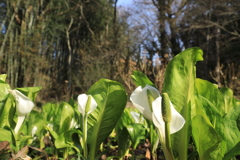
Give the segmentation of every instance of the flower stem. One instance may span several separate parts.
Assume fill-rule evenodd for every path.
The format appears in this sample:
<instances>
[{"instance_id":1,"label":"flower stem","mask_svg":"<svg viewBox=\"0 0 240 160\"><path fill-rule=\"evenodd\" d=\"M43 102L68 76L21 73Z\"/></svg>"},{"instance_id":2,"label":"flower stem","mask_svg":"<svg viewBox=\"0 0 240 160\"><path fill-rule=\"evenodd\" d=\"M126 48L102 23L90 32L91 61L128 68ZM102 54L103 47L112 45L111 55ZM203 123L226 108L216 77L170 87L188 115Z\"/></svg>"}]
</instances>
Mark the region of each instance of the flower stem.
<instances>
[{"instance_id":1,"label":"flower stem","mask_svg":"<svg viewBox=\"0 0 240 160\"><path fill-rule=\"evenodd\" d=\"M83 145L82 143L83 148L84 154L83 154L86 159L88 156L87 140L87 119L88 115L86 114L84 115L83 116L83 142L82 140Z\"/></svg>"},{"instance_id":2,"label":"flower stem","mask_svg":"<svg viewBox=\"0 0 240 160\"><path fill-rule=\"evenodd\" d=\"M165 158L168 160L174 160L175 159L172 151L171 145L170 130L170 122L165 122L165 142L167 154L168 157Z\"/></svg>"},{"instance_id":3,"label":"flower stem","mask_svg":"<svg viewBox=\"0 0 240 160\"><path fill-rule=\"evenodd\" d=\"M159 138L162 149L166 160L174 160L174 158L172 158L170 153L167 148L166 143L166 138L162 136L160 129L157 130L158 132L157 131Z\"/></svg>"},{"instance_id":4,"label":"flower stem","mask_svg":"<svg viewBox=\"0 0 240 160\"><path fill-rule=\"evenodd\" d=\"M172 113L171 109L169 97L167 93L163 93L162 96L162 113L163 121L165 122L164 124L165 132L164 130L165 137L162 138L164 138L163 141L164 142L163 147L165 147L165 153L164 153L167 160L174 160L174 157L171 146L170 129L170 123L172 120L172 116L171 111Z\"/></svg>"},{"instance_id":5,"label":"flower stem","mask_svg":"<svg viewBox=\"0 0 240 160\"><path fill-rule=\"evenodd\" d=\"M17 123L14 130L16 134L17 134L24 121L25 117L26 116L18 116Z\"/></svg>"}]
</instances>

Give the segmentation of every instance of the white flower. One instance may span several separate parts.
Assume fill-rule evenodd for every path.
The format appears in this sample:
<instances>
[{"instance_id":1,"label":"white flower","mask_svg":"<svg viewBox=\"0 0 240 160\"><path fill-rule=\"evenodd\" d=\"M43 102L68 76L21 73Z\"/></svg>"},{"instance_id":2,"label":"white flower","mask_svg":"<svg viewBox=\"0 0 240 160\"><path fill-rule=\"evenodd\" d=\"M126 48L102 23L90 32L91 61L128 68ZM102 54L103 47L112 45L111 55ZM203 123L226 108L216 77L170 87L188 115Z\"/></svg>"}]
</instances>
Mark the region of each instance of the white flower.
<instances>
[{"instance_id":1,"label":"white flower","mask_svg":"<svg viewBox=\"0 0 240 160\"><path fill-rule=\"evenodd\" d=\"M96 109L97 105L96 101L94 99L91 95L82 94L78 96L78 109L80 113L84 116L85 114L88 115Z\"/></svg>"},{"instance_id":2,"label":"white flower","mask_svg":"<svg viewBox=\"0 0 240 160\"><path fill-rule=\"evenodd\" d=\"M162 98L158 90L151 86L147 85L143 88L143 90L141 86L137 87L131 95L130 99L133 103L134 106L142 113L144 117L152 121L153 121L154 125L160 130L163 140L165 136L165 122L163 121L162 114ZM170 101L171 109L172 120L170 123L170 134L172 134L178 131L182 128L185 123L185 121L183 117L177 112L171 102ZM149 104L149 102L147 90L149 90L153 99L152 104Z\"/></svg>"},{"instance_id":3,"label":"white flower","mask_svg":"<svg viewBox=\"0 0 240 160\"><path fill-rule=\"evenodd\" d=\"M32 129L32 137L34 137L34 135L35 135L38 128L36 127L38 126L34 126Z\"/></svg>"},{"instance_id":4,"label":"white flower","mask_svg":"<svg viewBox=\"0 0 240 160\"><path fill-rule=\"evenodd\" d=\"M130 114L131 114L133 118L135 123L139 123L142 124L144 120L143 117L140 117L140 114L134 111L131 111Z\"/></svg>"},{"instance_id":5,"label":"white flower","mask_svg":"<svg viewBox=\"0 0 240 160\"><path fill-rule=\"evenodd\" d=\"M149 85L147 85L143 88L140 86L136 88L132 94L131 93L130 99L135 107L142 113L144 117L152 121L152 109L150 105L149 104L147 92L148 89L150 91L154 99L155 99L160 96L160 95L159 91L155 88Z\"/></svg>"},{"instance_id":6,"label":"white flower","mask_svg":"<svg viewBox=\"0 0 240 160\"><path fill-rule=\"evenodd\" d=\"M16 134L19 130L24 120L26 115L30 113L34 106L34 103L27 97L23 94L17 90L10 90L9 88L9 92L14 96L16 104L16 109L18 116L18 120L15 128L14 130Z\"/></svg>"},{"instance_id":7,"label":"white flower","mask_svg":"<svg viewBox=\"0 0 240 160\"><path fill-rule=\"evenodd\" d=\"M159 129L164 140L165 134L165 123L162 116L162 105L161 107L162 101L162 97L159 97L152 102L153 114L152 112L153 121L154 125ZM170 100L171 113L172 121L171 119L170 126L170 134L176 133L177 132L183 127L185 123L185 119L176 111L173 105Z\"/></svg>"}]
</instances>

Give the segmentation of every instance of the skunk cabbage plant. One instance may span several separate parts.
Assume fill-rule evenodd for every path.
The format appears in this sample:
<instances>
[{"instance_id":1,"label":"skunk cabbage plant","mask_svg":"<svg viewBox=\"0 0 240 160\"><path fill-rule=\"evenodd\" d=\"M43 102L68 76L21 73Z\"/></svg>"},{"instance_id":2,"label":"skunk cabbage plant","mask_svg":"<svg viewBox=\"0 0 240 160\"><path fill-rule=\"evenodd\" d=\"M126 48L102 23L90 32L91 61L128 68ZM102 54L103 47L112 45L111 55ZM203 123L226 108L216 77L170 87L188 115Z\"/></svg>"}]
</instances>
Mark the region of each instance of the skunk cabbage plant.
<instances>
[{"instance_id":1,"label":"skunk cabbage plant","mask_svg":"<svg viewBox=\"0 0 240 160\"><path fill-rule=\"evenodd\" d=\"M26 96L17 90L10 90L9 88L9 92L14 96L16 104L16 109L18 117L17 123L14 130L16 134L19 130L25 118L25 116L31 112L34 106L34 103Z\"/></svg>"}]
</instances>

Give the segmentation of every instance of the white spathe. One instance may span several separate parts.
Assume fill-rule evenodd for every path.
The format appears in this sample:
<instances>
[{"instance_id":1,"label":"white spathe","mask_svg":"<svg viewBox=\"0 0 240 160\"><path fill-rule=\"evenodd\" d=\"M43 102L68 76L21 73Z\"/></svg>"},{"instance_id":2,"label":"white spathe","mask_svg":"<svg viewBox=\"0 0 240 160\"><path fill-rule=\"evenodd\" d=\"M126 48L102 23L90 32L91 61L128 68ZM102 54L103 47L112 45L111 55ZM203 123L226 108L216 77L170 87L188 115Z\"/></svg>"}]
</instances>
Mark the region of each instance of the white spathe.
<instances>
[{"instance_id":1,"label":"white spathe","mask_svg":"<svg viewBox=\"0 0 240 160\"><path fill-rule=\"evenodd\" d=\"M153 114L152 112L153 121L154 125L160 130L162 137L165 137L165 123L162 116L162 105L161 107L162 101L162 97L160 96L152 102ZM171 113L172 119L170 123L170 134L176 133L177 132L183 127L185 123L185 119L176 111L173 105L170 100Z\"/></svg>"},{"instance_id":2,"label":"white spathe","mask_svg":"<svg viewBox=\"0 0 240 160\"><path fill-rule=\"evenodd\" d=\"M36 127L38 126L34 126L32 129L32 137L34 137L36 133L38 128Z\"/></svg>"},{"instance_id":3,"label":"white spathe","mask_svg":"<svg viewBox=\"0 0 240 160\"><path fill-rule=\"evenodd\" d=\"M154 99L155 99L160 96L160 95L159 91L155 88L149 85L147 85L143 88L140 86L136 88L133 92L130 97L130 99L135 107L142 113L144 117L152 121L152 109L150 107L147 94L147 90L149 90L151 93Z\"/></svg>"},{"instance_id":4,"label":"white spathe","mask_svg":"<svg viewBox=\"0 0 240 160\"><path fill-rule=\"evenodd\" d=\"M34 107L34 103L26 96L19 91L17 90L10 90L9 88L9 92L14 96L16 104L16 109L18 116L18 120L14 130L16 134L19 130L24 120L26 115L30 113Z\"/></svg>"},{"instance_id":5,"label":"white spathe","mask_svg":"<svg viewBox=\"0 0 240 160\"><path fill-rule=\"evenodd\" d=\"M140 116L140 114L134 111L131 111L130 113L133 118L135 123L140 123L141 125L144 121L143 117Z\"/></svg>"},{"instance_id":6,"label":"white spathe","mask_svg":"<svg viewBox=\"0 0 240 160\"><path fill-rule=\"evenodd\" d=\"M88 114L87 115L89 114L95 110L97 106L97 104L93 97L91 95L81 94L78 96L78 108L79 112L83 115ZM90 107L88 111L87 112L87 113L86 112L85 114L87 105L88 99L89 98L91 98Z\"/></svg>"}]
</instances>

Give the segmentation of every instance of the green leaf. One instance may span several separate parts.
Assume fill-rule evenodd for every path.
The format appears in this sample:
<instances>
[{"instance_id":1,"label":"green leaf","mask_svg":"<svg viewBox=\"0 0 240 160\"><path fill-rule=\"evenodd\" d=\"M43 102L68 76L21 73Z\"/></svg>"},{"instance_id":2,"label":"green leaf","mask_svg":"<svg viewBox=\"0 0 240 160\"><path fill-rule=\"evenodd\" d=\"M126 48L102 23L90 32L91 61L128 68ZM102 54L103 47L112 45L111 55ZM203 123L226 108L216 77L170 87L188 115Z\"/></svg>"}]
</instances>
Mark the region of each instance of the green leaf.
<instances>
[{"instance_id":1,"label":"green leaf","mask_svg":"<svg viewBox=\"0 0 240 160\"><path fill-rule=\"evenodd\" d=\"M58 107L56 104L50 103L46 103L46 104L42 106L42 112L44 120L48 122L52 122L53 118L55 117L56 111Z\"/></svg>"},{"instance_id":2,"label":"green leaf","mask_svg":"<svg viewBox=\"0 0 240 160\"><path fill-rule=\"evenodd\" d=\"M240 142L238 142L229 152L225 154L223 160L228 160L232 158L237 155L240 155L240 148L239 150L240 146Z\"/></svg>"},{"instance_id":3,"label":"green leaf","mask_svg":"<svg viewBox=\"0 0 240 160\"><path fill-rule=\"evenodd\" d=\"M195 65L197 61L199 61L203 60L202 56L203 54L202 50L196 47L192 48L190 48L183 51L177 55L171 60L167 66L164 79L163 89L163 93L166 92L169 96L177 111L181 112L185 111L187 105L194 95L194 91L196 75L196 70Z\"/></svg>"},{"instance_id":4,"label":"green leaf","mask_svg":"<svg viewBox=\"0 0 240 160\"><path fill-rule=\"evenodd\" d=\"M71 130L66 131L62 133L62 134L57 137L54 143L57 149L58 147L58 149L63 148L70 147L75 149L78 153L80 152L79 148L81 147L80 144L80 137L82 136L82 132L81 134L80 130L75 129L71 129Z\"/></svg>"},{"instance_id":5,"label":"green leaf","mask_svg":"<svg viewBox=\"0 0 240 160\"><path fill-rule=\"evenodd\" d=\"M8 85L4 80L6 80L3 78L5 77L1 75L0 82L0 115L2 113L3 107L4 104L7 97L9 93L8 89L10 89L9 83Z\"/></svg>"},{"instance_id":6,"label":"green leaf","mask_svg":"<svg viewBox=\"0 0 240 160\"><path fill-rule=\"evenodd\" d=\"M11 130L9 130L4 128L0 128L0 141L7 141L11 143L12 141L13 143L14 137Z\"/></svg>"},{"instance_id":7,"label":"green leaf","mask_svg":"<svg viewBox=\"0 0 240 160\"><path fill-rule=\"evenodd\" d=\"M22 135L17 137L19 138L18 140L19 142L18 143L19 147L18 145L19 149L20 149L27 145L28 144L28 140L30 139L34 139L33 138L32 136L27 136L23 135L25 136Z\"/></svg>"},{"instance_id":8,"label":"green leaf","mask_svg":"<svg viewBox=\"0 0 240 160\"><path fill-rule=\"evenodd\" d=\"M224 99L225 107L224 106L225 110L225 113L228 113L232 107L234 107L236 104L236 99L234 97L233 92L230 88L224 87L219 89L222 94Z\"/></svg>"},{"instance_id":9,"label":"green leaf","mask_svg":"<svg viewBox=\"0 0 240 160\"><path fill-rule=\"evenodd\" d=\"M41 87L27 87L23 88L16 88L16 90L20 91L22 93L32 100L33 101L34 101L36 97L38 92L43 88Z\"/></svg>"},{"instance_id":10,"label":"green leaf","mask_svg":"<svg viewBox=\"0 0 240 160\"><path fill-rule=\"evenodd\" d=\"M195 65L197 61L203 61L203 56L202 58L203 53L201 49L194 47L195 48L190 48L183 51L177 55L171 60L167 66L165 74L163 88L162 92L168 93L169 97L175 108L183 117L186 121L184 127L178 132L173 135L173 148L178 154L178 159L187 159L187 152L188 144L190 133L189 129L191 120L191 108L194 104L195 87L196 71Z\"/></svg>"},{"instance_id":11,"label":"green leaf","mask_svg":"<svg viewBox=\"0 0 240 160\"><path fill-rule=\"evenodd\" d=\"M134 82L137 86L142 86L143 89L146 85L147 84L151 86L155 87L155 86L148 78L145 74L139 71L133 71L133 75L131 75L132 78Z\"/></svg>"},{"instance_id":12,"label":"green leaf","mask_svg":"<svg viewBox=\"0 0 240 160\"><path fill-rule=\"evenodd\" d=\"M216 128L216 129L218 133L225 142L226 142L224 147L223 145L223 152L221 153L225 154L227 153L234 148L235 145L239 142L240 138L240 132L238 128L237 122L240 115L240 105L239 105L232 108L231 109L226 115L222 118L217 119Z\"/></svg>"},{"instance_id":13,"label":"green leaf","mask_svg":"<svg viewBox=\"0 0 240 160\"><path fill-rule=\"evenodd\" d=\"M6 100L2 110L0 114L0 126L1 128L5 126L9 126L10 128L14 128L16 123L14 122L15 108L14 106L13 108L14 99L13 101L13 96L12 96L8 94L8 96Z\"/></svg>"},{"instance_id":14,"label":"green leaf","mask_svg":"<svg viewBox=\"0 0 240 160\"><path fill-rule=\"evenodd\" d=\"M19 143L16 138L16 136L13 129L12 130L9 126L5 126L2 128L0 128L0 141L8 141L10 144L10 148L16 151L20 150L19 149L17 143Z\"/></svg>"},{"instance_id":15,"label":"green leaf","mask_svg":"<svg viewBox=\"0 0 240 160\"><path fill-rule=\"evenodd\" d=\"M124 156L128 154L130 147L131 143L128 130L126 128L129 124L133 124L134 122L133 116L132 118L130 111L131 113L132 108L125 108L124 111L115 128L116 133L116 137L118 145L118 151L119 149L118 156L123 158Z\"/></svg>"},{"instance_id":16,"label":"green leaf","mask_svg":"<svg viewBox=\"0 0 240 160\"><path fill-rule=\"evenodd\" d=\"M72 106L65 102L64 102L59 105L58 110L55 116L54 118L53 116L54 122L54 130L59 134L63 133L65 131L70 129L72 119L74 116L74 108L73 110Z\"/></svg>"},{"instance_id":17,"label":"green leaf","mask_svg":"<svg viewBox=\"0 0 240 160\"><path fill-rule=\"evenodd\" d=\"M147 139L149 139L151 147L151 152L153 157L156 157L157 154L156 151L158 147L159 143L159 137L155 126L152 121L148 120L146 120L148 125L147 125L148 127L147 128L148 132L149 136L148 134L149 138Z\"/></svg>"},{"instance_id":18,"label":"green leaf","mask_svg":"<svg viewBox=\"0 0 240 160\"><path fill-rule=\"evenodd\" d=\"M90 151L89 151L91 158L89 159L93 159L96 157L98 149L101 143L107 138L114 128L122 113L126 105L127 100L127 96L125 91L123 87L120 83L113 81L105 79L101 79L92 86L89 90L87 94L92 95L96 102L97 102L98 106L89 116L88 119L88 139L87 141L90 147L89 146Z\"/></svg>"},{"instance_id":19,"label":"green leaf","mask_svg":"<svg viewBox=\"0 0 240 160\"><path fill-rule=\"evenodd\" d=\"M192 108L192 117L197 116L195 115L200 115L207 119L209 120L207 121L210 121L213 126L215 126L217 121L218 117L222 117L221 116L218 109L206 98L201 95L197 94L195 97L195 103L196 103Z\"/></svg>"},{"instance_id":20,"label":"green leaf","mask_svg":"<svg viewBox=\"0 0 240 160\"><path fill-rule=\"evenodd\" d=\"M128 125L134 123L134 119L131 115L131 113L130 113L132 109L130 108L125 108L122 115L121 116L117 124L117 127L121 129L122 129Z\"/></svg>"},{"instance_id":21,"label":"green leaf","mask_svg":"<svg viewBox=\"0 0 240 160\"><path fill-rule=\"evenodd\" d=\"M30 113L28 121L28 135L32 135L32 130L35 125L37 128L37 130L35 134L39 136L40 137L44 129L44 125L48 125L46 124L45 123L45 122L43 118L43 115L37 111L33 110Z\"/></svg>"},{"instance_id":22,"label":"green leaf","mask_svg":"<svg viewBox=\"0 0 240 160\"><path fill-rule=\"evenodd\" d=\"M224 99L222 93L218 90L217 85L215 85L205 80L200 79L196 79L196 94L198 94L204 97L210 101L218 112L219 112L221 116L224 116L225 114L225 106Z\"/></svg>"},{"instance_id":23,"label":"green leaf","mask_svg":"<svg viewBox=\"0 0 240 160\"><path fill-rule=\"evenodd\" d=\"M126 128L126 127L121 128L118 126L117 125L115 132L116 130L116 137L118 144L118 153L119 157L124 157L126 155L130 148L131 142L129 138L129 133L127 129Z\"/></svg>"},{"instance_id":24,"label":"green leaf","mask_svg":"<svg viewBox=\"0 0 240 160\"><path fill-rule=\"evenodd\" d=\"M142 141L140 140L145 140L146 138L146 131L145 127L141 124L134 124L126 126L127 129L131 139L133 145L133 149L136 149L138 144Z\"/></svg>"},{"instance_id":25,"label":"green leaf","mask_svg":"<svg viewBox=\"0 0 240 160\"><path fill-rule=\"evenodd\" d=\"M45 126L45 129L50 132L50 133L54 139L57 139L59 135L51 128L47 126Z\"/></svg>"},{"instance_id":26,"label":"green leaf","mask_svg":"<svg viewBox=\"0 0 240 160\"><path fill-rule=\"evenodd\" d=\"M199 159L202 160L211 160L222 159L220 152L221 138L211 124L202 117L203 116L197 115L199 116L195 116L192 120L192 132L194 140L197 150L199 154Z\"/></svg>"},{"instance_id":27,"label":"green leaf","mask_svg":"<svg viewBox=\"0 0 240 160\"><path fill-rule=\"evenodd\" d=\"M223 156L231 150L239 141L240 137L240 133L238 123L240 115L240 105L235 105L238 103L231 102L233 101L229 99L234 99L233 96L229 90L220 92L215 85L207 81L199 79L197 79L196 84L196 88L198 95L196 96L197 100L196 107L199 110L194 112L200 114L202 110L206 115L210 121L220 137L222 138L221 151L222 156ZM225 106L227 105L231 105L231 107ZM230 110L226 113L225 113L228 109ZM226 95L223 96L222 93ZM202 115L204 116L204 114L201 114Z\"/></svg>"}]
</instances>

